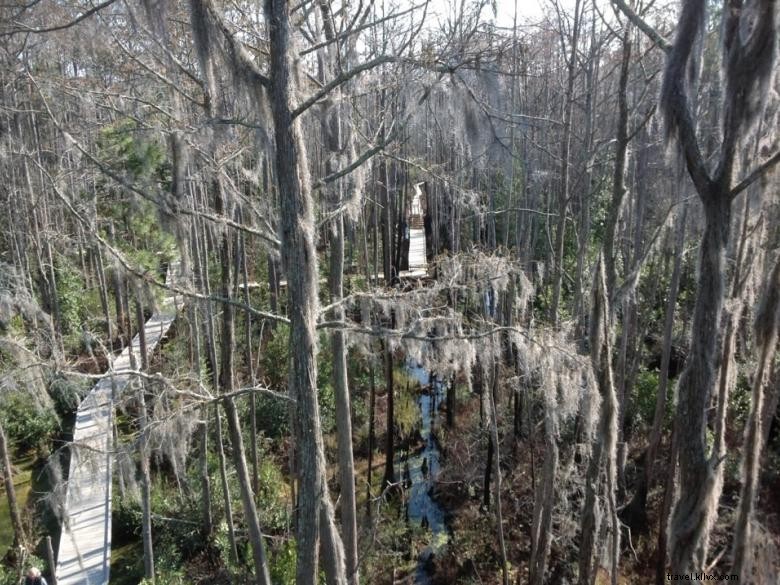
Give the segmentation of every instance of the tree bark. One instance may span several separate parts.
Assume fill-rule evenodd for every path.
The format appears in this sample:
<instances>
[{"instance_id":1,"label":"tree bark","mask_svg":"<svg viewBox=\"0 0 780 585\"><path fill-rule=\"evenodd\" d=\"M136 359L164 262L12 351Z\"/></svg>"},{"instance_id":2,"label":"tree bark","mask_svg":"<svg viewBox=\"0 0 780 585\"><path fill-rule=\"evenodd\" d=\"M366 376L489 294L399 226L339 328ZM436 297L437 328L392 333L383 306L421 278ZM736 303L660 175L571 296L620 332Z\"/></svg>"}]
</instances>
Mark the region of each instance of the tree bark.
<instances>
[{"instance_id":1,"label":"tree bark","mask_svg":"<svg viewBox=\"0 0 780 585\"><path fill-rule=\"evenodd\" d=\"M266 0L265 7L269 38L271 83L270 96L276 145L276 171L281 207L282 256L288 280L292 364L289 383L290 391L296 402L300 475L299 516L296 533L297 549L296 582L301 585L314 585L318 578L318 544L322 509L330 505L319 406L317 398L316 327L318 312L318 282L317 255L314 243L315 226L306 154L298 120L291 117L295 91L293 72L293 51L288 1L284 0ZM335 557L339 583L346 583L346 571L343 558L343 547L337 531L328 526L325 532L333 538L331 549ZM326 522L335 522L329 514L323 514Z\"/></svg>"},{"instance_id":2,"label":"tree bark","mask_svg":"<svg viewBox=\"0 0 780 585\"><path fill-rule=\"evenodd\" d=\"M556 426L553 413L545 413L544 430L545 451L541 481L536 486L535 493L531 545L531 555L529 563L529 585L543 585L547 561L549 555L552 537L552 520L555 492L555 479L559 457L559 451L556 439Z\"/></svg>"},{"instance_id":3,"label":"tree bark","mask_svg":"<svg viewBox=\"0 0 780 585\"><path fill-rule=\"evenodd\" d=\"M347 352L344 331L336 328L331 335L331 344L333 364L333 382L335 398L341 521L345 554L347 578L350 585L356 585L359 581L356 499L349 382L347 372ZM332 317L335 322L345 321L345 312L342 304L343 296L345 231L343 206L358 196L357 187L342 179L329 189L330 204L336 216L331 223L329 234L330 250L329 283L331 302L334 306ZM344 153L352 160L356 159L354 143L349 120L345 118L343 95L341 89L336 89L332 100L323 107L321 122L325 143L328 149L325 170L327 174L339 171L339 161ZM331 43L337 42L337 34L330 7L325 0L318 0L326 39ZM326 82L324 72L334 75L337 68L337 56L329 53L336 50L338 46L330 46L322 57L320 64L322 82Z\"/></svg>"},{"instance_id":4,"label":"tree bark","mask_svg":"<svg viewBox=\"0 0 780 585\"><path fill-rule=\"evenodd\" d=\"M214 406L215 426L215 437L220 473L220 481L223 493L226 520L232 560L236 562L238 558L233 519L232 504L228 481L223 438L221 413L218 404ZM212 388L216 391L219 387L219 375L214 328L214 320L212 304L210 300L204 300L203 305L205 310L206 346L206 359L211 379ZM198 283L206 295L210 295L210 287L208 271L208 263L206 255L206 244L204 234L198 235L199 230L195 229L194 263L197 270Z\"/></svg>"},{"instance_id":5,"label":"tree bark","mask_svg":"<svg viewBox=\"0 0 780 585\"><path fill-rule=\"evenodd\" d=\"M645 453L645 465L643 474L639 476L633 499L626 508L626 517L630 527L646 526L647 510L647 495L652 488L655 477L655 462L661 442L664 421L666 414L673 331L676 307L682 271L687 214L688 205L684 205L677 222L674 252L674 260L664 323L661 363L659 374L659 386L657 391L653 422L647 449Z\"/></svg>"},{"instance_id":6,"label":"tree bark","mask_svg":"<svg viewBox=\"0 0 780 585\"><path fill-rule=\"evenodd\" d=\"M499 438L495 394L497 390L498 382L498 362L494 366L492 390L488 392L491 444L494 445L494 472L495 476L494 487L495 512L496 518L498 542L501 558L502 584L509 585L507 553L503 527L503 521L501 497L501 476L500 461Z\"/></svg>"},{"instance_id":7,"label":"tree bark","mask_svg":"<svg viewBox=\"0 0 780 585\"><path fill-rule=\"evenodd\" d=\"M698 289L693 318L689 360L679 382L678 400L675 424L680 468L680 484L687 487L681 490L673 508L669 541L672 571L681 574L700 571L704 568L710 530L715 518L717 503L713 498L719 496L719 490L714 490L715 468L723 462L708 460L705 432L707 408L716 383L715 363L717 342L724 297L725 252L729 236L731 201L727 193L715 191L703 198L706 224L701 246Z\"/></svg>"},{"instance_id":8,"label":"tree bark","mask_svg":"<svg viewBox=\"0 0 780 585\"><path fill-rule=\"evenodd\" d=\"M211 502L211 487L208 466L208 436L207 409L204 409L204 420L199 424L200 444L200 463L199 470L201 482L202 497L201 508L201 529L202 533L205 538L210 538L213 532L213 516Z\"/></svg>"},{"instance_id":9,"label":"tree bark","mask_svg":"<svg viewBox=\"0 0 780 585\"><path fill-rule=\"evenodd\" d=\"M366 511L367 517L371 518L372 479L373 469L373 458L375 446L375 394L376 396L375 385L374 368L371 364L370 369L369 422L368 439L367 483L366 486Z\"/></svg>"},{"instance_id":10,"label":"tree bark","mask_svg":"<svg viewBox=\"0 0 780 585\"><path fill-rule=\"evenodd\" d=\"M395 440L394 399L393 361L392 350L387 339L384 343L384 355L385 381L387 405L386 414L386 436L385 459L385 469L383 483L383 489L395 484L396 480L394 464L395 452L394 444Z\"/></svg>"},{"instance_id":11,"label":"tree bark","mask_svg":"<svg viewBox=\"0 0 780 585\"><path fill-rule=\"evenodd\" d=\"M759 483L759 476L762 447L762 420L765 388L768 381L778 337L778 327L780 323L780 260L775 265L766 287L762 304L756 316L756 337L759 355L758 366L752 389L751 410L745 430L744 451L742 470L743 482L734 535L733 570L744 581L748 581L752 573L752 557L750 549L752 545L752 526Z\"/></svg>"},{"instance_id":12,"label":"tree bark","mask_svg":"<svg viewBox=\"0 0 780 585\"><path fill-rule=\"evenodd\" d=\"M252 547L256 582L262 585L271 585L269 569L249 473L247 465L239 418L232 398L224 398L223 405L232 447L232 455L237 474L245 522L248 528L250 543ZM234 306L229 302L224 302L222 309L222 331L219 380L220 392L224 395L231 395L234 389L233 370L233 358L235 341ZM230 301L232 293L231 254L230 238L226 229L221 234L220 248L221 296ZM221 180L217 177L213 180L216 202L215 209L218 215L229 215Z\"/></svg>"},{"instance_id":13,"label":"tree bark","mask_svg":"<svg viewBox=\"0 0 780 585\"><path fill-rule=\"evenodd\" d=\"M628 85L629 79L629 69L631 61L631 37L632 27L626 22L622 42L623 46L617 99L618 107L617 133L615 147L615 160L613 172L612 198L605 227L604 244L604 256L607 291L610 299L613 300L617 277L615 245L615 241L622 204L626 194L625 181L625 172L627 160L629 137Z\"/></svg>"},{"instance_id":14,"label":"tree bark","mask_svg":"<svg viewBox=\"0 0 780 585\"><path fill-rule=\"evenodd\" d=\"M591 365L595 374L601 400L599 429L595 438L586 478L586 495L582 513L579 567L579 585L590 585L595 578L597 543L601 519L599 500L601 470L604 463L605 476L603 494L609 505L610 555L610 572L613 585L617 583L617 563L619 551L619 525L616 513L615 492L616 485L617 427L618 405L614 385L611 362L611 314L608 301L605 274L605 264L602 257L598 265L593 289L592 310L590 321Z\"/></svg>"},{"instance_id":15,"label":"tree bark","mask_svg":"<svg viewBox=\"0 0 780 585\"><path fill-rule=\"evenodd\" d=\"M344 332L338 329L331 334L331 342L333 358L333 379L335 395L339 474L341 519L348 583L353 584L359 583L356 501L350 398L347 373L347 356ZM336 220L335 233L331 235L331 250L330 275L331 300L336 306L333 317L337 321L344 321L345 315L341 302L343 295L344 229L342 217L340 213Z\"/></svg>"},{"instance_id":16,"label":"tree bark","mask_svg":"<svg viewBox=\"0 0 780 585\"><path fill-rule=\"evenodd\" d=\"M244 519L248 529L250 542L252 547L256 582L261 585L271 585L270 573L264 545L262 539L263 537L258 518L254 495L251 485L251 480L246 460L243 439L241 431L239 418L232 398L226 397L222 401L231 440L234 464L236 468L245 518Z\"/></svg>"},{"instance_id":17,"label":"tree bark","mask_svg":"<svg viewBox=\"0 0 780 585\"><path fill-rule=\"evenodd\" d=\"M148 416L145 395L146 391L144 378L140 377L139 382L138 398L139 404L139 431L140 435L139 444L141 467L142 536L144 555L144 577L154 583L155 576L151 510L151 490L150 457L148 443ZM148 368L143 309L140 297L140 291L136 291L135 308L139 339L140 359L141 363L136 366L145 372Z\"/></svg>"},{"instance_id":18,"label":"tree bark","mask_svg":"<svg viewBox=\"0 0 780 585\"><path fill-rule=\"evenodd\" d=\"M558 200L558 221L556 230L553 293L550 318L557 327L560 318L559 309L564 271L563 267L565 247L566 219L570 196L570 163L572 124L574 105L574 84L577 73L576 69L581 15L581 0L575 0L574 19L572 26L571 52L567 60L567 80L565 96L561 150L561 182Z\"/></svg>"}]
</instances>

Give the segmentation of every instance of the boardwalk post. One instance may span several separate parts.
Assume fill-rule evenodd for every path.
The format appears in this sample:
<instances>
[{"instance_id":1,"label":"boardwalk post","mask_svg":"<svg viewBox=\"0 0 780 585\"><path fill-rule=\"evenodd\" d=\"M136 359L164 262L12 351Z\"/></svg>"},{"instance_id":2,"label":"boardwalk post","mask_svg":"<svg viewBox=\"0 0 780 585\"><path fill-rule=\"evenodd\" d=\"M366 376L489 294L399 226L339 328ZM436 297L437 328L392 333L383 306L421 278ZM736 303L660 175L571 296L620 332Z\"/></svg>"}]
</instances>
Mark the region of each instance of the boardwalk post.
<instances>
[{"instance_id":1,"label":"boardwalk post","mask_svg":"<svg viewBox=\"0 0 780 585\"><path fill-rule=\"evenodd\" d=\"M51 585L57 585L57 578L55 561L51 538L50 536L46 536L45 540L46 544L47 561L49 569L50 577L49 581Z\"/></svg>"}]
</instances>

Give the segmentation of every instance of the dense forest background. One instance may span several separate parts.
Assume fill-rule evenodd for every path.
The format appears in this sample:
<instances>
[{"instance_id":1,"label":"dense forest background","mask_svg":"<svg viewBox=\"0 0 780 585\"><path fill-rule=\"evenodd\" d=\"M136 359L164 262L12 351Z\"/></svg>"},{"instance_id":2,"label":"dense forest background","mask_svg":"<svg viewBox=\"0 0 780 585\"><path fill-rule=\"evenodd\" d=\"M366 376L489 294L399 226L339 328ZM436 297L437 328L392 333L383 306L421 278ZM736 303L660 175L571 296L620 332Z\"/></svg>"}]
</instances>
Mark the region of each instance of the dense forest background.
<instances>
[{"instance_id":1,"label":"dense forest background","mask_svg":"<svg viewBox=\"0 0 780 585\"><path fill-rule=\"evenodd\" d=\"M540 17L491 1L288 0L6 0L0 6L0 469L5 493L0 503L0 583L16 583L31 565L63 583L107 582L116 583L434 583L665 583L672 576L704 572L769 585L780 575L780 257L778 20L775 0L542 0ZM107 495L99 549L104 579L90 582L76 528L79 492L91 486ZM86 415L100 422L87 442L79 427Z\"/></svg>"}]
</instances>

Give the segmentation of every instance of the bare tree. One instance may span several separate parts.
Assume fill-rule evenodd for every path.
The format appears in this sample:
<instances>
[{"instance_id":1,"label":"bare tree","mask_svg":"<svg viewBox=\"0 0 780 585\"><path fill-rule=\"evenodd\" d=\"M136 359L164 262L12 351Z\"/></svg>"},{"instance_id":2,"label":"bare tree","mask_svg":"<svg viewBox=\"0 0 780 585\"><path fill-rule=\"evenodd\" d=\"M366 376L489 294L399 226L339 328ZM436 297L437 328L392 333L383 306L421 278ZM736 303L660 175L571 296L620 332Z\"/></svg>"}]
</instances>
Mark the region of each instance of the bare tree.
<instances>
[{"instance_id":1,"label":"bare tree","mask_svg":"<svg viewBox=\"0 0 780 585\"><path fill-rule=\"evenodd\" d=\"M704 208L705 226L701 247L697 293L692 326L689 360L679 383L675 429L680 469L680 484L686 488L679 491L672 514L669 546L673 572L682 574L705 568L710 534L720 494L717 469L723 460L708 457L705 435L708 404L716 384L716 350L723 306L725 270L724 259L729 235L732 200L780 158L780 153L775 153L734 186L734 156L739 143L761 112L762 97L773 70L775 36L774 1L760 0L744 11L739 4L723 12L723 64L725 84L721 137L715 169L711 172L699 141L690 97L691 93L688 71L698 67L697 41L703 33L707 4L702 0L684 2L679 18L677 34L668 56L661 96L661 111L665 119L667 136L676 142Z\"/></svg>"}]
</instances>

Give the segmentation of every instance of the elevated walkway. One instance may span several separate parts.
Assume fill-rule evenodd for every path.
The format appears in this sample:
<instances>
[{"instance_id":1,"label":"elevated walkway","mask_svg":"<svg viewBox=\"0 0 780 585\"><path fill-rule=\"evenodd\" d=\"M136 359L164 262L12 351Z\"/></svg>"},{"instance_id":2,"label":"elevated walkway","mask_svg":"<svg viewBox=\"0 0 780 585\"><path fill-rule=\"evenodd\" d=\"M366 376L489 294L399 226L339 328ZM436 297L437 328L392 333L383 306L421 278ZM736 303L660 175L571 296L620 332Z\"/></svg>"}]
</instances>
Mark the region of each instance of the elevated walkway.
<instances>
[{"instance_id":1,"label":"elevated walkway","mask_svg":"<svg viewBox=\"0 0 780 585\"><path fill-rule=\"evenodd\" d=\"M114 402L120 398L131 379L131 350L136 357L136 363L140 364L140 338L137 334L132 341L114 360L110 370L81 402L77 412L72 441L66 500L56 568L57 585L103 585L109 582L111 543L111 496L112 490ZM151 353L167 333L176 316L176 299L172 294L165 297L158 310L144 325L147 352ZM180 268L177 263L168 268L166 283L171 284Z\"/></svg>"}]
</instances>

